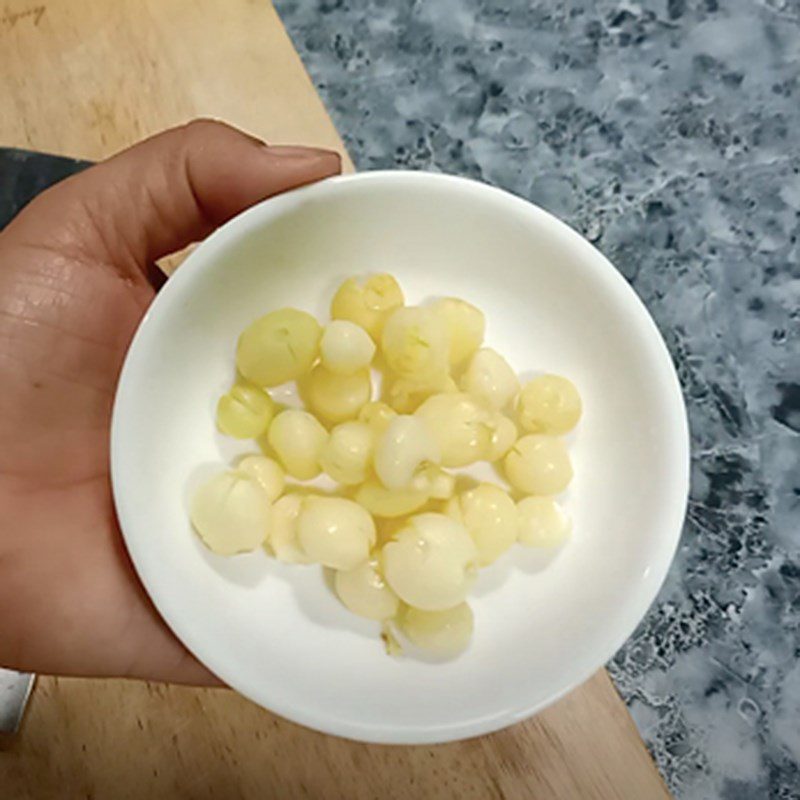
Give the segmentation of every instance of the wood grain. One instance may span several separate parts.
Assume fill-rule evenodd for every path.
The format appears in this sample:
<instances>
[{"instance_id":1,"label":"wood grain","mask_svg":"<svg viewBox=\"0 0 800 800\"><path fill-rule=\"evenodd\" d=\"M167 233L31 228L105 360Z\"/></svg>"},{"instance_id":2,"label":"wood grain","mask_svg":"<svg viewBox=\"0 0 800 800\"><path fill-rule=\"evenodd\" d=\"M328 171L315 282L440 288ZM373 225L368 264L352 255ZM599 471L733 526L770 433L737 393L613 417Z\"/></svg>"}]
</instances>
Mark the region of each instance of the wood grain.
<instances>
[{"instance_id":1,"label":"wood grain","mask_svg":"<svg viewBox=\"0 0 800 800\"><path fill-rule=\"evenodd\" d=\"M198 116L219 117L271 142L309 144L336 149L346 155L340 139L271 4L260 0L48 0L6 0L0 7L0 95L4 101L0 121L0 145L23 147L97 161L155 132Z\"/></svg>"},{"instance_id":2,"label":"wood grain","mask_svg":"<svg viewBox=\"0 0 800 800\"><path fill-rule=\"evenodd\" d=\"M227 690L198 690L132 682L44 679L35 693L22 733L10 752L0 755L0 786L10 798L113 798L120 800L163 797L202 800L266 798L418 800L526 798L565 798L587 800L657 800L668 796L624 708L605 674L599 672L589 683L532 720L502 732L460 743L416 748L361 745L318 734L279 719Z\"/></svg>"},{"instance_id":3,"label":"wood grain","mask_svg":"<svg viewBox=\"0 0 800 800\"><path fill-rule=\"evenodd\" d=\"M504 732L461 743L421 748L366 746L314 733L279 719L227 690L201 690L112 680L40 679L21 733L0 756L0 797L5 798L273 798L409 798L582 798L648 800L669 797L628 714L604 671L549 710ZM343 150L341 142L272 7L261 0L7 0L0 8L0 144L97 160L149 134L199 115L223 118L269 141L313 144Z\"/></svg>"}]
</instances>

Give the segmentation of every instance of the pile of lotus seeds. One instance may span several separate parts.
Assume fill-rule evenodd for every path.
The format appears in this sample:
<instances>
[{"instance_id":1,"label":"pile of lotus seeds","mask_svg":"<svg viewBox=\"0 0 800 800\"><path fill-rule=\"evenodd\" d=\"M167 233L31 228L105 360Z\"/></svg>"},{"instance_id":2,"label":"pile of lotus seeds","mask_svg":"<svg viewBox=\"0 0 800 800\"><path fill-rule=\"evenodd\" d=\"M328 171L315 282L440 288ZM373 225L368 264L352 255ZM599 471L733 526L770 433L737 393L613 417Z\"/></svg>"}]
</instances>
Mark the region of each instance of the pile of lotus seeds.
<instances>
[{"instance_id":1,"label":"pile of lotus seeds","mask_svg":"<svg viewBox=\"0 0 800 800\"><path fill-rule=\"evenodd\" d=\"M237 380L217 405L217 427L229 437L257 440L263 454L249 455L196 490L191 505L191 522L204 543L217 554L232 555L262 548L286 564L320 564L335 571L335 590L342 603L355 614L380 622L391 653L400 649L395 633L418 647L451 656L466 648L473 630L473 614L465 599L478 573L517 542L532 547L557 547L569 534L570 522L553 497L566 489L573 473L563 435L573 429L581 416L581 400L573 384L563 377L543 374L522 386L505 358L483 345L486 318L478 308L463 300L447 297L422 306L408 306L396 278L382 274L343 281L331 302L331 321L323 327L312 315L294 308L282 308L253 321L240 335L236 351ZM511 486L476 481L455 470L490 461ZM306 408L279 408L269 390L294 381ZM303 484L325 473L338 485L334 493ZM373 371L380 376L382 400L374 399Z\"/></svg>"}]
</instances>

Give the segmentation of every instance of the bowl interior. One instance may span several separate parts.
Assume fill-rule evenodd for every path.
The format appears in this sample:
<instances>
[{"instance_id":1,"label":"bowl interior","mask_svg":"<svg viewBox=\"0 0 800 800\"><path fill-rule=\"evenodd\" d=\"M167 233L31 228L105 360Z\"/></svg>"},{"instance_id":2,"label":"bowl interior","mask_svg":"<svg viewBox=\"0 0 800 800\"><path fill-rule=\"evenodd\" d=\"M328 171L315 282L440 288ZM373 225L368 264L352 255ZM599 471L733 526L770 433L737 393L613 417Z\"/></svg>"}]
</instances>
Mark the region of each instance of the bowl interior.
<instances>
[{"instance_id":1,"label":"bowl interior","mask_svg":"<svg viewBox=\"0 0 800 800\"><path fill-rule=\"evenodd\" d=\"M193 652L226 682L261 705L305 725L354 738L386 742L431 742L467 736L502 727L543 707L598 669L633 630L660 586L677 542L686 501L688 456L684 408L667 351L646 311L614 268L582 238L546 213L501 191L459 179L412 173L378 173L335 179L261 204L232 221L196 250L159 295L137 334L126 361L115 407L112 442L113 483L123 533L139 574L166 621ZM517 546L481 575L472 599L477 628L470 649L455 660L439 663L386 656L376 624L355 618L336 601L318 567L285 567L261 552L224 559L207 552L188 526L187 504L192 488L224 459L255 448L230 445L216 433L213 420L216 399L231 383L236 337L249 320L285 304L304 308L325 319L334 288L347 275L388 270L398 277L411 303L446 294L462 297L482 308L488 320L487 344L499 350L523 376L549 370L570 376L582 394L586 412L571 446L576 477L563 503L573 519L573 539L553 558Z\"/></svg>"}]
</instances>

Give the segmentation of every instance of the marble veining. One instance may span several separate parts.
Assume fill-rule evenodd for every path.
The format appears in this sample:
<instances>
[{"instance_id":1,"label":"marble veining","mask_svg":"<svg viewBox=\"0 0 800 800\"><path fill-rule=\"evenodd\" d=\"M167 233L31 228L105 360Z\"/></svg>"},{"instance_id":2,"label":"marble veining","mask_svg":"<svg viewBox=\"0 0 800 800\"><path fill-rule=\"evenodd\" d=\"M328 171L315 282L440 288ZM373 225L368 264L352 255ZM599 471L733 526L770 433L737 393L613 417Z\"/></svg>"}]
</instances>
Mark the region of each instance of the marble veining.
<instances>
[{"instance_id":1,"label":"marble veining","mask_svg":"<svg viewBox=\"0 0 800 800\"><path fill-rule=\"evenodd\" d=\"M693 439L692 494L680 550L665 586L649 615L608 667L676 798L800 798L800 221L800 2L796 0L681 0L598 2L587 0L416 0L278 0L277 7L360 169L396 167L430 169L476 177L525 196L564 218L610 257L644 300L665 336L685 390Z\"/></svg>"}]
</instances>

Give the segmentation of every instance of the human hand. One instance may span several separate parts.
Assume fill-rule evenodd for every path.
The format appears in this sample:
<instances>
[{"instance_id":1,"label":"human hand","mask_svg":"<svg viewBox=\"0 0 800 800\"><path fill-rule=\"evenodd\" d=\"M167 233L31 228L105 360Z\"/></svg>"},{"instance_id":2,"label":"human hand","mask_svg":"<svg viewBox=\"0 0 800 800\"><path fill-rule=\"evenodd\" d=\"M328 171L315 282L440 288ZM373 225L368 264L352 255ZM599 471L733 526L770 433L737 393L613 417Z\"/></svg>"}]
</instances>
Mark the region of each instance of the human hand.
<instances>
[{"instance_id":1,"label":"human hand","mask_svg":"<svg viewBox=\"0 0 800 800\"><path fill-rule=\"evenodd\" d=\"M154 296L154 261L208 235L215 227L245 208L276 193L338 173L341 161L335 153L313 149L269 147L219 122L199 121L158 135L49 189L33 201L0 235L0 591L0 666L63 675L125 676L188 683L216 683L216 679L186 651L162 621L142 589L124 548L113 507L109 477L109 424L114 393L123 359L137 324Z\"/></svg>"}]
</instances>

